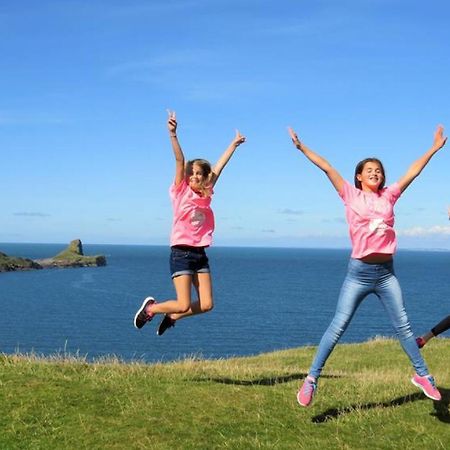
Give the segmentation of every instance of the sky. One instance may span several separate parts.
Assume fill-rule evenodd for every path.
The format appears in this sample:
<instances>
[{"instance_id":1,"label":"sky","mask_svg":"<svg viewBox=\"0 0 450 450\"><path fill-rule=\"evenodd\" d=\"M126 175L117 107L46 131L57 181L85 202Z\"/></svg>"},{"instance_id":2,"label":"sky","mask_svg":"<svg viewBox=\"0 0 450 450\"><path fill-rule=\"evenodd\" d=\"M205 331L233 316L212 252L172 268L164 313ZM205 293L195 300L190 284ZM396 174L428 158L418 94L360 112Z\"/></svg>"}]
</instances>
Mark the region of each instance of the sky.
<instances>
[{"instance_id":1,"label":"sky","mask_svg":"<svg viewBox=\"0 0 450 450\"><path fill-rule=\"evenodd\" d=\"M443 124L450 135L450 5L447 1L385 0L285 0L161 0L148 1L78 0L0 1L0 147L1 161L0 194L0 242L64 243L76 238L91 244L168 244L172 215L168 191L174 175L175 164L166 126L167 108L177 112L179 140L187 159L199 157L215 162L239 130L248 139L236 151L217 184L213 201L216 223L214 245L225 246L350 247L343 204L324 174L293 147L286 129L292 125L303 142L323 156L351 182L356 162L369 156L379 157L385 165L388 184L397 180L431 146L436 125ZM450 202L450 143L437 154L396 204L396 225L400 248L450 249L450 224L447 213Z\"/></svg>"}]
</instances>

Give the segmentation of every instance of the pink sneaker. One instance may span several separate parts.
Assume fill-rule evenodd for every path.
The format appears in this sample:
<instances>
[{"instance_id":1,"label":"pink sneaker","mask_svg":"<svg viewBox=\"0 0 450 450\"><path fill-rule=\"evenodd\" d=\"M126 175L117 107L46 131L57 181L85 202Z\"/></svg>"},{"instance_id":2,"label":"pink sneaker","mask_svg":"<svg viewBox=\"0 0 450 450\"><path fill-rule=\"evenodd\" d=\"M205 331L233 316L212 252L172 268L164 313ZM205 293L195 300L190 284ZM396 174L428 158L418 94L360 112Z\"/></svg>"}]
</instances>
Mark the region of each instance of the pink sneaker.
<instances>
[{"instance_id":1,"label":"pink sneaker","mask_svg":"<svg viewBox=\"0 0 450 450\"><path fill-rule=\"evenodd\" d=\"M297 400L300 405L305 407L309 406L312 401L314 395L317 388L317 383L315 379L309 376L307 376L303 384L301 389L297 392Z\"/></svg>"},{"instance_id":2,"label":"pink sneaker","mask_svg":"<svg viewBox=\"0 0 450 450\"><path fill-rule=\"evenodd\" d=\"M416 340L417 345L419 348L420 349L424 347L426 343L424 339L421 337L417 337Z\"/></svg>"},{"instance_id":3,"label":"pink sneaker","mask_svg":"<svg viewBox=\"0 0 450 450\"><path fill-rule=\"evenodd\" d=\"M420 388L428 398L438 401L441 400L441 395L436 386L435 381L432 375L427 375L422 377L417 374L415 374L411 381L414 385Z\"/></svg>"},{"instance_id":4,"label":"pink sneaker","mask_svg":"<svg viewBox=\"0 0 450 450\"><path fill-rule=\"evenodd\" d=\"M152 297L146 297L143 301L142 305L141 306L136 313L133 322L135 327L138 329L142 328L147 322L151 321L155 314L151 313L147 313L147 308L151 305L156 303L156 300Z\"/></svg>"}]
</instances>

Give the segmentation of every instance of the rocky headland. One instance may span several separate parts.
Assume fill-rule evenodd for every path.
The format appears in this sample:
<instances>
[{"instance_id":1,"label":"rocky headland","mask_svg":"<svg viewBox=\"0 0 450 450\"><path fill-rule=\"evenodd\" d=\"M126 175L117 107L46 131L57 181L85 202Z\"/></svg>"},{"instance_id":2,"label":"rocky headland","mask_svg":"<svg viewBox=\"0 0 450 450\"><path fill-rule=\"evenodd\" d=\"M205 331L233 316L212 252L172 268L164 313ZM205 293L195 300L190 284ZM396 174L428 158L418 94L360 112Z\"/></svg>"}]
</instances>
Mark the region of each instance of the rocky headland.
<instances>
[{"instance_id":1,"label":"rocky headland","mask_svg":"<svg viewBox=\"0 0 450 450\"><path fill-rule=\"evenodd\" d=\"M50 268L90 267L106 266L106 259L104 255L86 256L84 254L81 240L77 239L70 242L69 246L64 250L55 256L51 258L33 260L25 258L10 256L0 252L0 272L27 270Z\"/></svg>"}]
</instances>

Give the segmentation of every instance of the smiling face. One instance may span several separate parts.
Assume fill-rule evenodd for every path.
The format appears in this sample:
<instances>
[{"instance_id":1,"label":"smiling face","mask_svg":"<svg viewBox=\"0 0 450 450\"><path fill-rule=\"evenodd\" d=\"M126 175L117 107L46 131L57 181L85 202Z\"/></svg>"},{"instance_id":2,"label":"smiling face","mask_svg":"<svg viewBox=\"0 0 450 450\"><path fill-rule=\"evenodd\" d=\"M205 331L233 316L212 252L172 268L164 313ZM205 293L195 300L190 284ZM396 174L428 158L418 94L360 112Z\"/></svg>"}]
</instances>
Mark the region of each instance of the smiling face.
<instances>
[{"instance_id":1,"label":"smiling face","mask_svg":"<svg viewBox=\"0 0 450 450\"><path fill-rule=\"evenodd\" d=\"M191 189L196 192L203 196L209 195L209 186L210 182L211 166L209 162L205 160L199 159L194 160L190 161L186 164L186 180Z\"/></svg>"},{"instance_id":2,"label":"smiling face","mask_svg":"<svg viewBox=\"0 0 450 450\"><path fill-rule=\"evenodd\" d=\"M355 170L355 186L360 189L364 191L373 192L377 192L384 187L385 181L385 173L384 168L382 164L378 159L374 158L368 158L368 159L361 161L357 166Z\"/></svg>"},{"instance_id":3,"label":"smiling face","mask_svg":"<svg viewBox=\"0 0 450 450\"><path fill-rule=\"evenodd\" d=\"M196 163L195 162L192 166L192 171L188 175L189 185L193 190L197 192L201 190L201 188L206 180L206 177L203 170L202 166Z\"/></svg>"}]
</instances>

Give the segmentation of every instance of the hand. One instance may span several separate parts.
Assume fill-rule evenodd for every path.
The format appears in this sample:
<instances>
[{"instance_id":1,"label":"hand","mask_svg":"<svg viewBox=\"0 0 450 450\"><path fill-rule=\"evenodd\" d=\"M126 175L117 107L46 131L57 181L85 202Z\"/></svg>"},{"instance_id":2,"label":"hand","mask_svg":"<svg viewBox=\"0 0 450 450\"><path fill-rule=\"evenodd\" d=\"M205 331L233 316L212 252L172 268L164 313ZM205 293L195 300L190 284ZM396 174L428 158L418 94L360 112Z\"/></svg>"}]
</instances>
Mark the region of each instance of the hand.
<instances>
[{"instance_id":1,"label":"hand","mask_svg":"<svg viewBox=\"0 0 450 450\"><path fill-rule=\"evenodd\" d=\"M439 125L436 130L436 131L434 135L433 148L438 149L438 150L444 146L448 138L443 136L444 131L444 127L441 125Z\"/></svg>"},{"instance_id":2,"label":"hand","mask_svg":"<svg viewBox=\"0 0 450 450\"><path fill-rule=\"evenodd\" d=\"M171 134L175 135L176 133L177 126L176 115L175 111L173 111L167 110L168 114L168 119L167 126L170 133Z\"/></svg>"},{"instance_id":3,"label":"hand","mask_svg":"<svg viewBox=\"0 0 450 450\"><path fill-rule=\"evenodd\" d=\"M245 142L246 140L246 138L242 135L240 133L236 128L236 133L232 143L233 144L237 147L241 144Z\"/></svg>"},{"instance_id":4,"label":"hand","mask_svg":"<svg viewBox=\"0 0 450 450\"><path fill-rule=\"evenodd\" d=\"M299 149L301 149L301 143L295 131L290 127L288 127L288 131L291 138L295 146Z\"/></svg>"}]
</instances>

